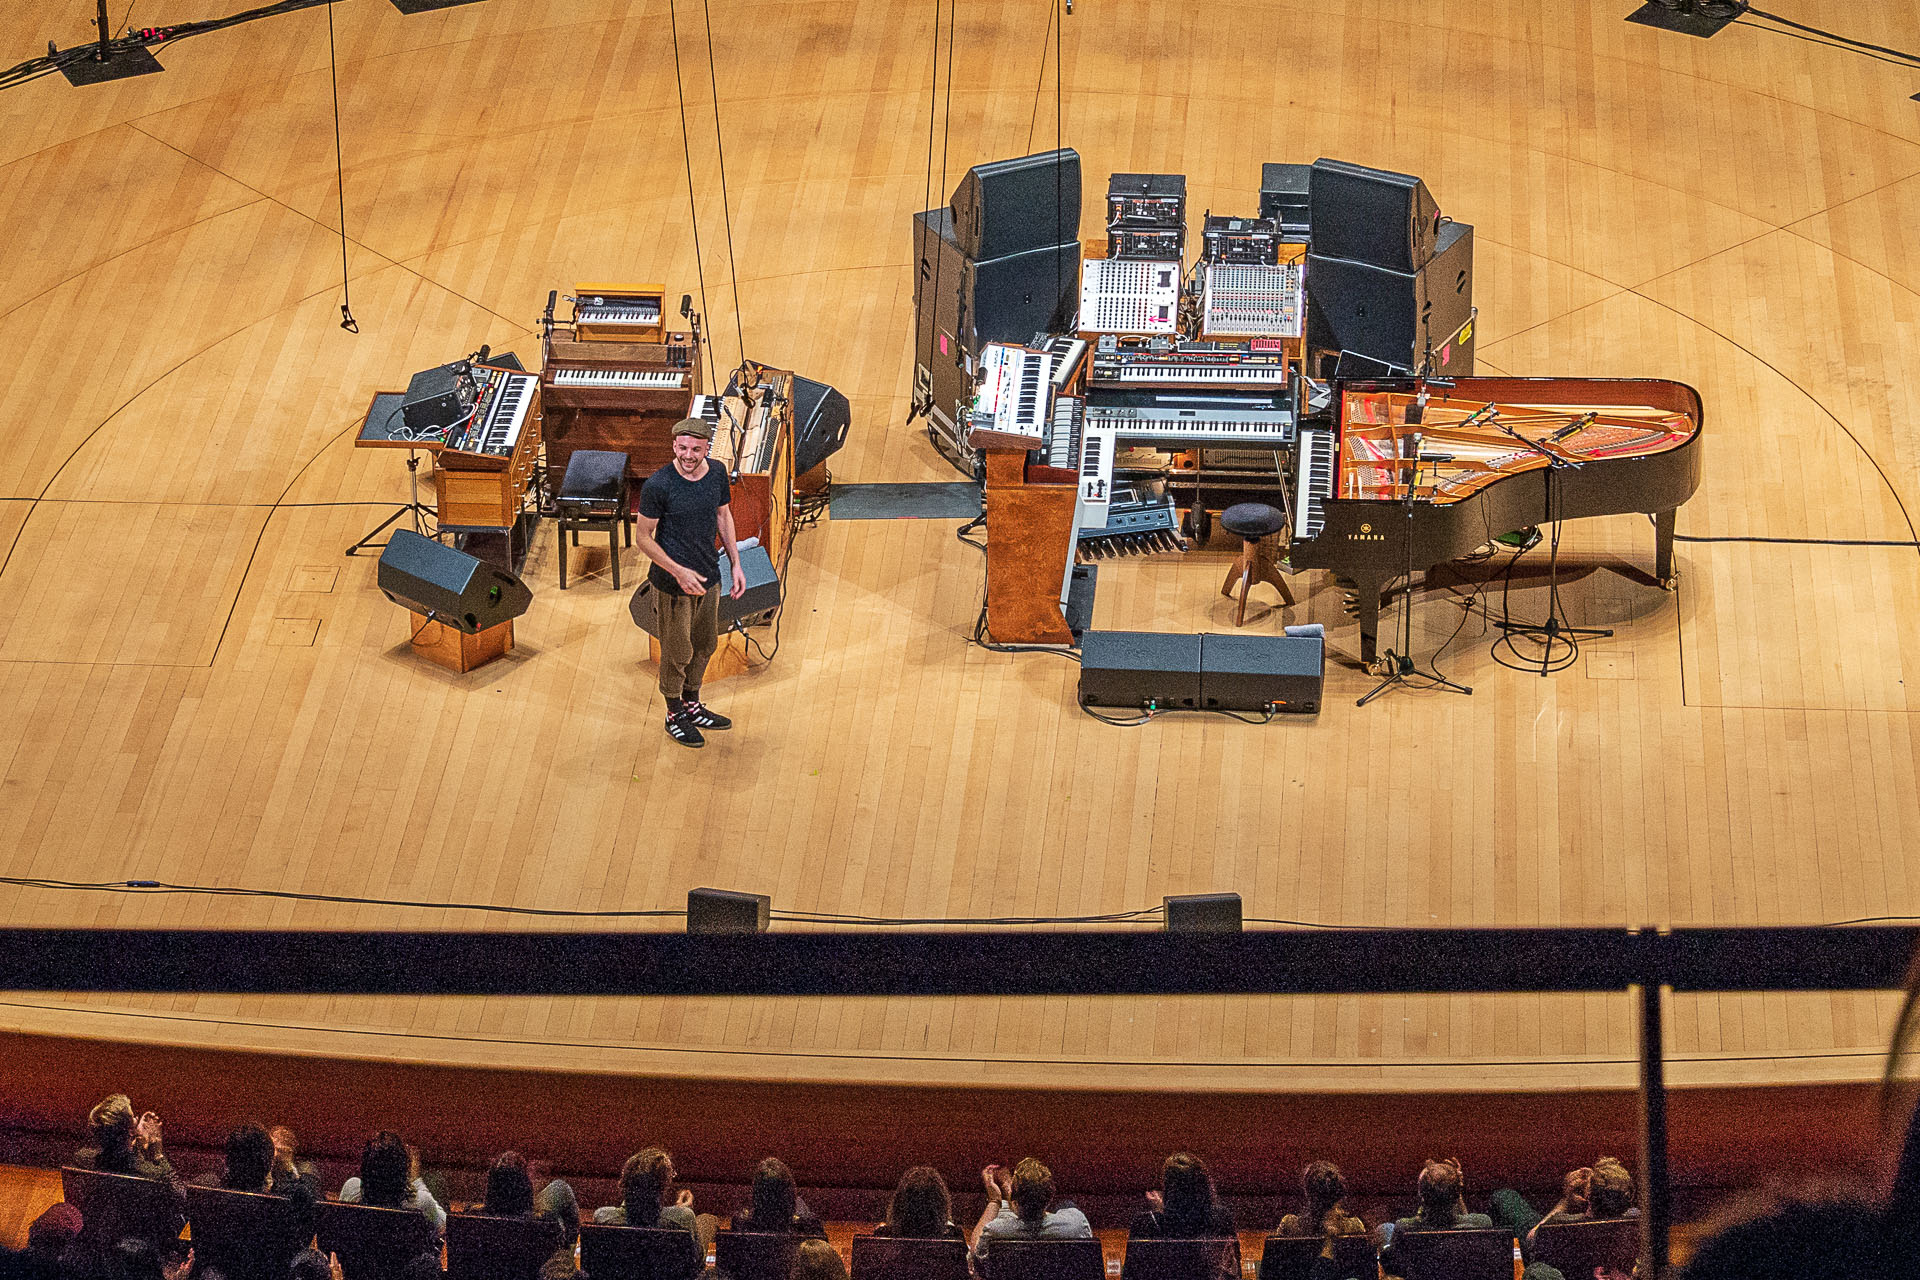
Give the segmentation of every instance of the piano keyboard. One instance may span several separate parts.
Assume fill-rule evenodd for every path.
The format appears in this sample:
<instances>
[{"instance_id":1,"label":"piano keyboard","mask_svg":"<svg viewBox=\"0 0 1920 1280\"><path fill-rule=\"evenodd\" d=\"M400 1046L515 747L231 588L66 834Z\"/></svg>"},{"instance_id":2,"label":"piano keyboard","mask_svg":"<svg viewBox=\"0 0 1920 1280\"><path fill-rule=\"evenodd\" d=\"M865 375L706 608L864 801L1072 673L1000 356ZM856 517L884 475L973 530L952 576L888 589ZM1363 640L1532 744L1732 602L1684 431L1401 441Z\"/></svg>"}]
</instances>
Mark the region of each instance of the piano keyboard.
<instances>
[{"instance_id":1,"label":"piano keyboard","mask_svg":"<svg viewBox=\"0 0 1920 1280\"><path fill-rule=\"evenodd\" d=\"M630 370L587 368L561 368L554 371L552 381L554 385L563 386L663 389L677 389L686 386L686 375L684 371L650 369L646 370Z\"/></svg>"},{"instance_id":2,"label":"piano keyboard","mask_svg":"<svg viewBox=\"0 0 1920 1280\"><path fill-rule=\"evenodd\" d=\"M527 419L538 379L535 375L476 365L474 371L476 381L484 380L476 400L476 410L466 426L447 442L449 448L465 452L506 456L512 454Z\"/></svg>"},{"instance_id":3,"label":"piano keyboard","mask_svg":"<svg viewBox=\"0 0 1920 1280\"><path fill-rule=\"evenodd\" d=\"M582 300L575 307L575 321L599 324L610 324L657 325L660 320L660 309L657 305L645 303L637 305L596 304Z\"/></svg>"},{"instance_id":4,"label":"piano keyboard","mask_svg":"<svg viewBox=\"0 0 1920 1280\"><path fill-rule=\"evenodd\" d=\"M1105 429L1119 438L1164 442L1285 444L1293 440L1292 416L1258 411L1151 409L1089 405L1086 412L1088 430Z\"/></svg>"},{"instance_id":5,"label":"piano keyboard","mask_svg":"<svg viewBox=\"0 0 1920 1280\"><path fill-rule=\"evenodd\" d=\"M1264 385L1286 386L1289 373L1284 363L1276 359L1273 363L1202 363L1188 364L1170 363L1104 362L1096 358L1092 377L1096 383L1225 386Z\"/></svg>"},{"instance_id":6,"label":"piano keyboard","mask_svg":"<svg viewBox=\"0 0 1920 1280\"><path fill-rule=\"evenodd\" d=\"M1302 540L1316 538L1325 526L1326 514L1325 502L1333 497L1338 436L1335 432L1322 429L1303 429L1298 439L1294 538Z\"/></svg>"},{"instance_id":7,"label":"piano keyboard","mask_svg":"<svg viewBox=\"0 0 1920 1280\"><path fill-rule=\"evenodd\" d=\"M1047 465L1061 469L1077 469L1080 455L1080 439L1084 421L1084 403L1076 398L1056 398L1054 410L1043 448Z\"/></svg>"}]
</instances>

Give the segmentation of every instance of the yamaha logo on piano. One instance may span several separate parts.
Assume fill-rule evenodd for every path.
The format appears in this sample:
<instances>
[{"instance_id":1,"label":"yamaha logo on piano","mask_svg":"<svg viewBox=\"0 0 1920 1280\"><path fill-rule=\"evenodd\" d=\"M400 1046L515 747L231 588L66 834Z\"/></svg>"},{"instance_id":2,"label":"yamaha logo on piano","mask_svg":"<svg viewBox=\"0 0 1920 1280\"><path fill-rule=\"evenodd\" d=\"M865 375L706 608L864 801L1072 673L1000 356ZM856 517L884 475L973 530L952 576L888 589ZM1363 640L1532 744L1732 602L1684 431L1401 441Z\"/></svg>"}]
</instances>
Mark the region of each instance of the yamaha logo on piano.
<instances>
[{"instance_id":1,"label":"yamaha logo on piano","mask_svg":"<svg viewBox=\"0 0 1920 1280\"><path fill-rule=\"evenodd\" d=\"M1347 541L1386 541L1385 535L1372 532L1371 524L1362 522L1357 532L1348 532Z\"/></svg>"}]
</instances>

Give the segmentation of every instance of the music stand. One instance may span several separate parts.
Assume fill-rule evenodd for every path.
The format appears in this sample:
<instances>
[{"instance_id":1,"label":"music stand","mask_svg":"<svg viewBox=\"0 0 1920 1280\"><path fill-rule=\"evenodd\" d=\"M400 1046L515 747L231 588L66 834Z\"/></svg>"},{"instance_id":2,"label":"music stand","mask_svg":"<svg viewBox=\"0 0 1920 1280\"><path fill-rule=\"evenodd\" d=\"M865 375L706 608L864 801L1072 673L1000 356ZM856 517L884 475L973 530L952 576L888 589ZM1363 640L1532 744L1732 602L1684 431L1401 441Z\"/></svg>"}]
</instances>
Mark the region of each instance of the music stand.
<instances>
[{"instance_id":1,"label":"music stand","mask_svg":"<svg viewBox=\"0 0 1920 1280\"><path fill-rule=\"evenodd\" d=\"M1396 480L1405 471L1403 510L1404 581L1400 618L1400 650L1385 649L1385 657L1389 670L1375 687L1357 700L1356 705L1362 707L1392 686L1445 690L1471 696L1472 688L1452 681L1436 672L1420 669L1411 655L1412 644L1413 528L1418 460L1417 433L1396 438L1396 456L1392 463ZM1415 457L1404 459L1399 443L1401 439L1415 439ZM1418 426L1417 404L1410 409L1408 426ZM1429 683L1417 686L1408 679L1416 675Z\"/></svg>"},{"instance_id":2,"label":"music stand","mask_svg":"<svg viewBox=\"0 0 1920 1280\"><path fill-rule=\"evenodd\" d=\"M382 448L404 448L408 450L407 466L410 486L410 499L344 551L346 556L354 556L366 549L382 549L386 543L373 541L402 519L411 515L414 532L426 535L426 518L437 516L436 510L420 501L418 450L438 442L419 439L409 433L402 420L401 407L405 397L403 392L384 392L375 394L355 441L355 447Z\"/></svg>"},{"instance_id":3,"label":"music stand","mask_svg":"<svg viewBox=\"0 0 1920 1280\"><path fill-rule=\"evenodd\" d=\"M1578 658L1578 640L1613 636L1612 628L1580 628L1561 621L1563 609L1558 593L1557 552L1562 526L1558 511L1556 478L1561 469L1577 469L1583 464L1561 458L1500 419L1496 410L1488 418L1507 435L1547 460L1544 482L1545 517L1549 527L1548 585L1549 591L1547 616L1542 623L1518 623L1504 617L1493 624L1504 633L1493 645L1496 650L1503 644L1514 658L1532 667L1533 659L1518 652L1514 638L1522 637L1541 646L1538 674L1542 677L1569 668ZM1555 658L1556 645L1565 645L1564 656ZM1575 431L1585 423L1577 420L1565 432ZM1590 422L1595 415L1590 413L1584 419Z\"/></svg>"}]
</instances>

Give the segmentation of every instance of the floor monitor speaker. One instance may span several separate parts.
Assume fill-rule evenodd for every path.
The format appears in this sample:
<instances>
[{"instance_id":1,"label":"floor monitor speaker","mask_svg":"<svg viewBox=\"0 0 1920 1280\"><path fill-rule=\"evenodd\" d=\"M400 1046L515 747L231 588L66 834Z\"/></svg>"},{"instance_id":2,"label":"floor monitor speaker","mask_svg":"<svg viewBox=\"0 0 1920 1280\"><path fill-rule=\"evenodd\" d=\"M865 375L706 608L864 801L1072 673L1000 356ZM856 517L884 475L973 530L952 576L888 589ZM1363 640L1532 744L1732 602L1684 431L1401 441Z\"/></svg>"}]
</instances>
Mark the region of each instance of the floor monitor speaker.
<instances>
[{"instance_id":1,"label":"floor monitor speaker","mask_svg":"<svg viewBox=\"0 0 1920 1280\"><path fill-rule=\"evenodd\" d=\"M850 426L850 408L846 397L831 386L796 375L793 383L795 438L794 474L803 475L818 466L844 446Z\"/></svg>"},{"instance_id":2,"label":"floor monitor speaker","mask_svg":"<svg viewBox=\"0 0 1920 1280\"><path fill-rule=\"evenodd\" d=\"M377 565L377 585L388 598L415 612L428 616L469 635L523 615L531 603L531 592L519 578L494 565L404 528L393 531Z\"/></svg>"},{"instance_id":3,"label":"floor monitor speaker","mask_svg":"<svg viewBox=\"0 0 1920 1280\"><path fill-rule=\"evenodd\" d=\"M692 934L741 934L764 933L768 929L770 917L770 896L707 888L696 888L689 891L687 909L687 933Z\"/></svg>"},{"instance_id":4,"label":"floor monitor speaker","mask_svg":"<svg viewBox=\"0 0 1920 1280\"><path fill-rule=\"evenodd\" d=\"M1211 893L1203 894L1164 896L1165 929L1169 932L1194 932L1235 933L1243 931L1242 898L1236 893Z\"/></svg>"},{"instance_id":5,"label":"floor monitor speaker","mask_svg":"<svg viewBox=\"0 0 1920 1280\"><path fill-rule=\"evenodd\" d=\"M1271 635L1236 633L1208 633L1202 637L1200 674L1203 709L1316 714L1321 700L1324 676L1324 639L1322 635Z\"/></svg>"},{"instance_id":6,"label":"floor monitor speaker","mask_svg":"<svg viewBox=\"0 0 1920 1280\"><path fill-rule=\"evenodd\" d=\"M1158 710L1195 709L1201 705L1200 672L1201 636L1193 635L1088 630L1081 635L1080 701L1086 705L1127 708L1137 711L1150 706Z\"/></svg>"},{"instance_id":7,"label":"floor monitor speaker","mask_svg":"<svg viewBox=\"0 0 1920 1280\"><path fill-rule=\"evenodd\" d=\"M1434 252L1439 225L1439 208L1421 178L1322 158L1312 164L1308 193L1312 248L1317 254L1410 273L1423 267Z\"/></svg>"}]
</instances>

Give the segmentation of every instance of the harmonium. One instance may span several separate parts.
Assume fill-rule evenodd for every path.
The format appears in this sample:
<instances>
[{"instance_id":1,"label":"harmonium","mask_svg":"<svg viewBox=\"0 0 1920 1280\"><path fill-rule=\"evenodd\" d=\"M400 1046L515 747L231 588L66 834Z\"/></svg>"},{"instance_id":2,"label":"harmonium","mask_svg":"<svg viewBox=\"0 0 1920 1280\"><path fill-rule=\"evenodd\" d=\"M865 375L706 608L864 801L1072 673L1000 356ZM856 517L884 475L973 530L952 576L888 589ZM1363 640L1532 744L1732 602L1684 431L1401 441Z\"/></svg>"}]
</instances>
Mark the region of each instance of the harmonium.
<instances>
[{"instance_id":1,"label":"harmonium","mask_svg":"<svg viewBox=\"0 0 1920 1280\"><path fill-rule=\"evenodd\" d=\"M696 397L692 414L715 425L711 460L728 469L732 487L731 507L738 539L757 538L776 566L783 562L792 531L792 501L794 477L793 410L793 374L749 364L722 395Z\"/></svg>"},{"instance_id":2,"label":"harmonium","mask_svg":"<svg viewBox=\"0 0 1920 1280\"><path fill-rule=\"evenodd\" d=\"M532 481L541 443L540 385L536 376L516 369L475 364L470 371L475 385L471 411L465 419L448 429L444 441L431 448L435 456L433 475L439 522L450 527L506 528L515 524Z\"/></svg>"},{"instance_id":3,"label":"harmonium","mask_svg":"<svg viewBox=\"0 0 1920 1280\"><path fill-rule=\"evenodd\" d=\"M628 475L636 484L672 459L671 427L689 414L693 399L702 389L694 333L665 328L662 287L655 285L614 285L586 283L574 286L572 322L555 324L544 337L540 378L548 467L562 475L574 449L618 450L629 454Z\"/></svg>"}]
</instances>

